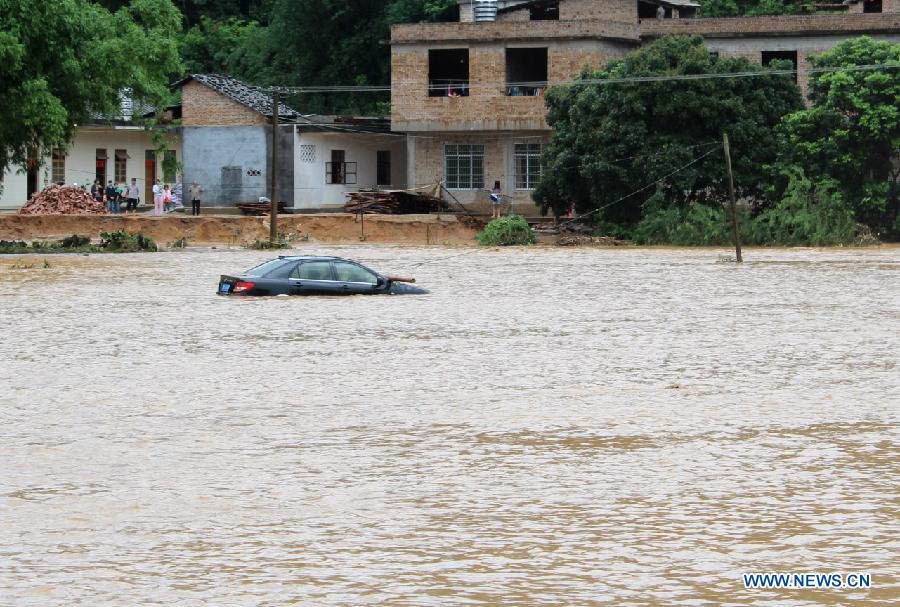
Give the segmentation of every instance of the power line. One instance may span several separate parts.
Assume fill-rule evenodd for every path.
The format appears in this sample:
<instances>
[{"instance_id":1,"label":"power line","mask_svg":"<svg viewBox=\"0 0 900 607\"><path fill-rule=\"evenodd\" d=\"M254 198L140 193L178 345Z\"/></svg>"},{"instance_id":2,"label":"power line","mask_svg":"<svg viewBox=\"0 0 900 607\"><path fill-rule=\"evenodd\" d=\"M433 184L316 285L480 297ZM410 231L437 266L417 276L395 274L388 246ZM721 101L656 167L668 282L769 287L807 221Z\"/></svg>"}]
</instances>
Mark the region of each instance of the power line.
<instances>
[{"instance_id":1,"label":"power line","mask_svg":"<svg viewBox=\"0 0 900 607\"><path fill-rule=\"evenodd\" d=\"M555 86L569 86L623 84L653 82L687 81L784 75L794 76L800 73L800 69L780 70L771 70L693 74L666 75L620 78L592 78L571 80L511 82L500 81L480 82L456 86L461 89L493 88L500 87L526 87L535 88ZM391 85L336 85L259 87L258 90L266 92L276 91L288 94L352 92L389 92L394 87L404 85L421 85L422 81L394 81ZM811 68L803 72L809 74L815 74L839 72L853 72L900 68L900 64L870 64L856 66ZM430 90L444 89L444 85L437 87L429 85Z\"/></svg>"},{"instance_id":2,"label":"power line","mask_svg":"<svg viewBox=\"0 0 900 607\"><path fill-rule=\"evenodd\" d=\"M618 199L598 208L579 216L560 223L560 225L565 225L582 219L610 207L652 187L694 164L718 150L714 148L684 165L657 180L646 185L641 188L623 196Z\"/></svg>"}]
</instances>

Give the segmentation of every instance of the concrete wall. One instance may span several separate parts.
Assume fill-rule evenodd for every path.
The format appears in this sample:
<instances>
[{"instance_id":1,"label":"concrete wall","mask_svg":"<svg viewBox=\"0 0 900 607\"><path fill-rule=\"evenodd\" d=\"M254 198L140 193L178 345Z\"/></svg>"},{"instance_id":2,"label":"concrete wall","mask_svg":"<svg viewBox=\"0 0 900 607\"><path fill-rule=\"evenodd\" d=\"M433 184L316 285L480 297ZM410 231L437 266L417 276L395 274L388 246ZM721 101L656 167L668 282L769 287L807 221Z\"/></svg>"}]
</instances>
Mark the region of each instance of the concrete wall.
<instances>
[{"instance_id":1,"label":"concrete wall","mask_svg":"<svg viewBox=\"0 0 900 607\"><path fill-rule=\"evenodd\" d=\"M719 52L721 56L744 57L753 63L761 64L763 51L798 51L798 84L805 95L808 94L809 72L810 65L808 61L809 57L826 51L847 40L857 36L845 35L799 36L766 36L744 37L709 37L704 42L710 51ZM900 44L900 32L893 34L874 34L874 38Z\"/></svg>"},{"instance_id":2,"label":"concrete wall","mask_svg":"<svg viewBox=\"0 0 900 607\"><path fill-rule=\"evenodd\" d=\"M184 164L184 182L189 184L195 181L204 188L203 202L210 205L221 206L232 205L241 202L256 202L260 196L269 196L269 133L267 127L257 126L209 127L185 127L183 132ZM223 188L223 167L239 167L240 187Z\"/></svg>"},{"instance_id":3,"label":"concrete wall","mask_svg":"<svg viewBox=\"0 0 900 607\"><path fill-rule=\"evenodd\" d=\"M126 163L126 182L130 183L131 178L136 178L142 193L142 202L147 198L144 194L146 185L145 152L156 149L149 134L141 127L113 127L90 126L79 129L68 150L65 162L65 181L67 185L92 183L96 174L96 151L99 147L107 151L107 180L115 180L115 151L124 149L128 156ZM20 173L18 167L13 167L2 178L3 191L0 195L0 208L18 208L27 201L27 179L25 173ZM38 174L38 188L41 189L51 184L52 174L51 160L49 156L43 159ZM179 131L173 131L170 137L169 149L174 150L179 161L184 159ZM161 158L156 164L156 177L164 179Z\"/></svg>"},{"instance_id":4,"label":"concrete wall","mask_svg":"<svg viewBox=\"0 0 900 607\"><path fill-rule=\"evenodd\" d=\"M495 181L500 181L504 195L509 196L518 212L532 216L540 213L533 201L531 190L516 190L515 176L514 145L518 143L547 143L550 133L538 132L504 133L482 133L441 133L426 137L409 136L407 144L407 156L410 187L425 187L444 180L444 145L458 143L484 145L484 189L450 190L457 199L470 210L485 212L490 210L489 192ZM445 198L453 202L445 193Z\"/></svg>"},{"instance_id":5,"label":"concrete wall","mask_svg":"<svg viewBox=\"0 0 900 607\"><path fill-rule=\"evenodd\" d=\"M329 132L298 132L295 136L294 159L295 188L294 207L306 209L335 208L343 206L346 201L346 193L379 186L383 189L405 189L407 182L406 175L407 163L405 138L399 135ZM357 162L357 184L326 184L326 163L331 161L331 150L345 150L345 162ZM377 153L381 150L391 151L391 184L377 184Z\"/></svg>"}]
</instances>

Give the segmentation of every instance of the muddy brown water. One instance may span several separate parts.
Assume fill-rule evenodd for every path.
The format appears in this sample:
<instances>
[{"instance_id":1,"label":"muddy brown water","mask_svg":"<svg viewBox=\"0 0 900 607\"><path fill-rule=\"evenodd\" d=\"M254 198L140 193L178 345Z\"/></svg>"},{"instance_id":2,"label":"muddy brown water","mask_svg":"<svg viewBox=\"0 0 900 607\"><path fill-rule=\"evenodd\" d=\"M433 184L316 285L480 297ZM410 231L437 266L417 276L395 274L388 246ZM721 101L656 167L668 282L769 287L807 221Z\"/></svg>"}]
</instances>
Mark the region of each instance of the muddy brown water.
<instances>
[{"instance_id":1,"label":"muddy brown water","mask_svg":"<svg viewBox=\"0 0 900 607\"><path fill-rule=\"evenodd\" d=\"M226 299L214 296L218 274L252 267L271 253L198 250L147 255L48 257L51 269L9 270L14 258L0 256L0 605L514 605L896 605L900 594L898 422L900 415L900 250L751 250L743 267L719 262L716 250L481 250L355 246L304 248L300 252L349 256L385 272L415 275L432 295L396 297ZM744 590L740 575L752 572L864 572L872 574L871 590Z\"/></svg>"}]
</instances>

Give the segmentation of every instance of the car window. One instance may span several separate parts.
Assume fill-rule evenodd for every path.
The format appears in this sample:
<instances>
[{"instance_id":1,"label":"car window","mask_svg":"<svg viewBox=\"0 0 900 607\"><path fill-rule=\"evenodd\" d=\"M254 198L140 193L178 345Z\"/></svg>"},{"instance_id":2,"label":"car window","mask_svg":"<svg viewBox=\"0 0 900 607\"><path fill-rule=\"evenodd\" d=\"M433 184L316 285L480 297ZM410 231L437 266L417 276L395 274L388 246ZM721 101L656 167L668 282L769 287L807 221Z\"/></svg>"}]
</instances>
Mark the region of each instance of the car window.
<instances>
[{"instance_id":1,"label":"car window","mask_svg":"<svg viewBox=\"0 0 900 607\"><path fill-rule=\"evenodd\" d=\"M274 270L283 265L291 262L292 260L278 258L266 262L248 270L244 273L245 275L261 277L265 276Z\"/></svg>"},{"instance_id":2,"label":"car window","mask_svg":"<svg viewBox=\"0 0 900 607\"><path fill-rule=\"evenodd\" d=\"M313 261L299 264L291 274L291 278L310 280L333 280L331 266L331 262L325 261Z\"/></svg>"},{"instance_id":3,"label":"car window","mask_svg":"<svg viewBox=\"0 0 900 607\"><path fill-rule=\"evenodd\" d=\"M372 284L377 284L377 276L372 272L362 267L355 264L344 262L335 262L334 266L336 275L338 281L353 282Z\"/></svg>"}]
</instances>

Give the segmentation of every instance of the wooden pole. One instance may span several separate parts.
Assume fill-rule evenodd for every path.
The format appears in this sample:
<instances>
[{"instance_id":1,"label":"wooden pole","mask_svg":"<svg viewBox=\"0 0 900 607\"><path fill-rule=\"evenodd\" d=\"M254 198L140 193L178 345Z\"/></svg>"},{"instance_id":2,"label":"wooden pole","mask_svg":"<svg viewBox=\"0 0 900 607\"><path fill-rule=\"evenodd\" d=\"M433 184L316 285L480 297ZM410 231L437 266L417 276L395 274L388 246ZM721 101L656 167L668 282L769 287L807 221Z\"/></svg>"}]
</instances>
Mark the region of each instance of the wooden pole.
<instances>
[{"instance_id":1,"label":"wooden pole","mask_svg":"<svg viewBox=\"0 0 900 607\"><path fill-rule=\"evenodd\" d=\"M729 141L727 133L723 132L723 138L724 152L729 183L730 203L731 216L736 254L736 261L742 264L742 254L739 228L736 213L736 201L733 178Z\"/></svg>"},{"instance_id":2,"label":"wooden pole","mask_svg":"<svg viewBox=\"0 0 900 607\"><path fill-rule=\"evenodd\" d=\"M277 179L278 169L278 122L279 96L277 91L273 91L272 96L272 144L271 189L270 230L270 242L276 242L277 238L277 224L278 202L276 198Z\"/></svg>"}]
</instances>

